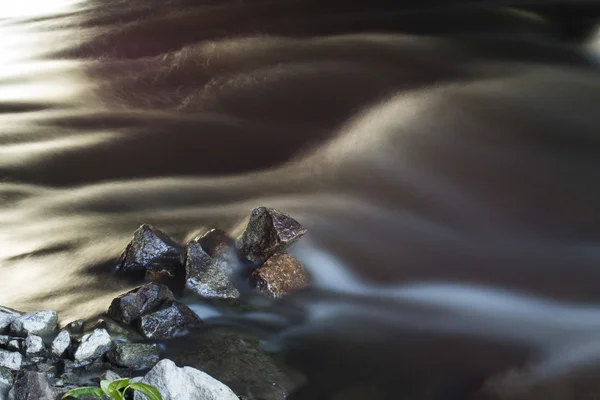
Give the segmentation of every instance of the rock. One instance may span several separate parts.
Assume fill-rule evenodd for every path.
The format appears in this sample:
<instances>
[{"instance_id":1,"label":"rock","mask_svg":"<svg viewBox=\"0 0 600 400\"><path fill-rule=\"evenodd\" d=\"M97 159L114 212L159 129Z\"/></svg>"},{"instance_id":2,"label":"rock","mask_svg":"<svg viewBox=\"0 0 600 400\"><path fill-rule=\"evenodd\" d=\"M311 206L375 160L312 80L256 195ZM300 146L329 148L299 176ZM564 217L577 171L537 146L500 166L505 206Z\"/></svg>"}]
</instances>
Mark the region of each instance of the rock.
<instances>
[{"instance_id":1,"label":"rock","mask_svg":"<svg viewBox=\"0 0 600 400\"><path fill-rule=\"evenodd\" d=\"M57 367L51 364L47 363L39 363L37 366L38 371L41 372L45 373L48 378L54 378L58 374L58 370Z\"/></svg>"},{"instance_id":2,"label":"rock","mask_svg":"<svg viewBox=\"0 0 600 400\"><path fill-rule=\"evenodd\" d=\"M108 354L108 358L111 363L119 367L135 369L136 370L143 370L152 368L159 360L159 354L157 348L154 346L149 344L127 343L122 343L116 345Z\"/></svg>"},{"instance_id":3,"label":"rock","mask_svg":"<svg viewBox=\"0 0 600 400\"><path fill-rule=\"evenodd\" d=\"M129 330L128 330L112 320L107 318L99 319L95 325L95 329L106 329L109 333L113 337L127 338L130 334Z\"/></svg>"},{"instance_id":4,"label":"rock","mask_svg":"<svg viewBox=\"0 0 600 400\"><path fill-rule=\"evenodd\" d=\"M228 276L230 276L234 273L241 262L234 240L223 231L218 229L212 229L196 240L201 245L203 250L214 260L219 268Z\"/></svg>"},{"instance_id":5,"label":"rock","mask_svg":"<svg viewBox=\"0 0 600 400\"><path fill-rule=\"evenodd\" d=\"M279 253L272 256L260 267L254 271L251 276L251 280L253 285L258 291L271 297L278 298L288 295L296 291L306 288L309 283L309 275L304 266L291 255L287 253Z\"/></svg>"},{"instance_id":6,"label":"rock","mask_svg":"<svg viewBox=\"0 0 600 400\"><path fill-rule=\"evenodd\" d=\"M37 312L27 313L15 319L11 324L10 329L12 333L21 336L26 336L29 334L40 335L40 336L52 334L57 329L58 323L58 316L56 311L52 310L45 310Z\"/></svg>"},{"instance_id":7,"label":"rock","mask_svg":"<svg viewBox=\"0 0 600 400\"><path fill-rule=\"evenodd\" d=\"M161 394L164 400L239 400L233 391L226 386L209 375L196 369L188 367L179 368L171 361L166 359L159 362L152 370L147 373L141 381L143 383L155 386ZM146 400L146 397L137 391L134 396L134 400Z\"/></svg>"},{"instance_id":8,"label":"rock","mask_svg":"<svg viewBox=\"0 0 600 400\"><path fill-rule=\"evenodd\" d=\"M7 349L13 351L21 352L21 346L22 348L20 341L16 339L11 339L7 344Z\"/></svg>"},{"instance_id":9,"label":"rock","mask_svg":"<svg viewBox=\"0 0 600 400\"><path fill-rule=\"evenodd\" d=\"M74 358L76 363L85 364L83 363L91 362L105 353L109 350L112 342L109 333L104 329L96 329L91 333L83 336L82 341L75 353Z\"/></svg>"},{"instance_id":10,"label":"rock","mask_svg":"<svg viewBox=\"0 0 600 400\"><path fill-rule=\"evenodd\" d=\"M41 337L36 335L28 335L25 341L25 346L26 354L28 355L32 355L41 353L44 349L44 345L43 341Z\"/></svg>"},{"instance_id":11,"label":"rock","mask_svg":"<svg viewBox=\"0 0 600 400\"><path fill-rule=\"evenodd\" d=\"M184 249L171 239L163 232L148 224L144 224L137 229L133 234L133 238L124 251L118 264L117 270L122 272L138 274L145 273L149 265L159 265L171 271L175 274L177 270L183 272L184 253Z\"/></svg>"},{"instance_id":12,"label":"rock","mask_svg":"<svg viewBox=\"0 0 600 400\"><path fill-rule=\"evenodd\" d=\"M262 263L274 254L284 250L295 242L306 233L306 229L291 217L272 208L259 207L252 210L249 222L245 230L239 239L237 245L241 253L249 260L258 264Z\"/></svg>"},{"instance_id":13,"label":"rock","mask_svg":"<svg viewBox=\"0 0 600 400\"><path fill-rule=\"evenodd\" d=\"M167 286L155 283L150 283L132 290L114 299L111 304L108 311L108 315L115 320L125 324L130 324L136 321L144 314L155 311L160 308L167 301L174 300L173 294Z\"/></svg>"},{"instance_id":14,"label":"rock","mask_svg":"<svg viewBox=\"0 0 600 400\"><path fill-rule=\"evenodd\" d=\"M83 333L84 329L84 320L80 319L79 320L73 321L68 324L63 328L70 333L75 334L79 334Z\"/></svg>"},{"instance_id":15,"label":"rock","mask_svg":"<svg viewBox=\"0 0 600 400\"><path fill-rule=\"evenodd\" d=\"M176 301L170 301L164 308L153 313L144 315L140 318L138 326L140 332L145 338L152 339L165 339L174 337L180 332L197 326L201 324L202 320L186 305Z\"/></svg>"},{"instance_id":16,"label":"rock","mask_svg":"<svg viewBox=\"0 0 600 400\"><path fill-rule=\"evenodd\" d=\"M63 357L71 345L72 339L70 334L67 330L63 330L59 332L59 333L53 341L51 345L51 353L58 357Z\"/></svg>"},{"instance_id":17,"label":"rock","mask_svg":"<svg viewBox=\"0 0 600 400\"><path fill-rule=\"evenodd\" d=\"M23 313L13 310L9 308L0 306L0 332L6 332L14 320L22 315Z\"/></svg>"},{"instance_id":18,"label":"rock","mask_svg":"<svg viewBox=\"0 0 600 400\"><path fill-rule=\"evenodd\" d=\"M55 400L57 393L51 386L48 379L44 373L30 371L26 371L22 376L17 379L8 396L8 400Z\"/></svg>"},{"instance_id":19,"label":"rock","mask_svg":"<svg viewBox=\"0 0 600 400\"><path fill-rule=\"evenodd\" d=\"M186 278L185 285L186 291L191 292L208 299L234 299L239 297L240 293L233 285L229 279L216 263L203 249L199 242L191 242L188 246L186 254L186 265L185 263Z\"/></svg>"},{"instance_id":20,"label":"rock","mask_svg":"<svg viewBox=\"0 0 600 400\"><path fill-rule=\"evenodd\" d=\"M13 352L5 350L0 350L0 367L4 367L13 370L18 370L21 368L22 360L22 355L18 352Z\"/></svg>"},{"instance_id":21,"label":"rock","mask_svg":"<svg viewBox=\"0 0 600 400\"><path fill-rule=\"evenodd\" d=\"M72 373L75 367L75 363L72 360L64 359L60 359L56 364L59 374Z\"/></svg>"},{"instance_id":22,"label":"rock","mask_svg":"<svg viewBox=\"0 0 600 400\"><path fill-rule=\"evenodd\" d=\"M14 381L13 374L10 369L4 367L0 367L0 399L4 400L8 394L9 390L12 388Z\"/></svg>"},{"instance_id":23,"label":"rock","mask_svg":"<svg viewBox=\"0 0 600 400\"><path fill-rule=\"evenodd\" d=\"M230 387L236 394L245 396L251 399L272 400L278 400L285 399L296 386L288 374L281 369L270 356L261 349L258 341L231 331L222 328L204 332L196 332L183 338L172 346L169 351L170 359L180 365L184 365L199 369Z\"/></svg>"},{"instance_id":24,"label":"rock","mask_svg":"<svg viewBox=\"0 0 600 400\"><path fill-rule=\"evenodd\" d=\"M115 372L111 370L107 370L100 376L100 380L104 380L113 381L119 379L121 379L121 376Z\"/></svg>"}]
</instances>

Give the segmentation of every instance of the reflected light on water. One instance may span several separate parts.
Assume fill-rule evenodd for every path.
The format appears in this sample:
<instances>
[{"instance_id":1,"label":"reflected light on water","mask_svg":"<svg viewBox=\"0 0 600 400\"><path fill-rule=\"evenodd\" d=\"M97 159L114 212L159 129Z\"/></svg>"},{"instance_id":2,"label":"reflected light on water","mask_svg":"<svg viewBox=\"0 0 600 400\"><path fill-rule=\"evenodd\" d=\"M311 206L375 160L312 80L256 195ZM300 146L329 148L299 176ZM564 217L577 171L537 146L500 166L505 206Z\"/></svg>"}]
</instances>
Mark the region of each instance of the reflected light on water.
<instances>
[{"instance_id":1,"label":"reflected light on water","mask_svg":"<svg viewBox=\"0 0 600 400\"><path fill-rule=\"evenodd\" d=\"M11 18L35 17L39 16L56 14L70 11L73 6L81 1L78 0L19 0L15 1L6 1L0 2L0 19Z\"/></svg>"}]
</instances>

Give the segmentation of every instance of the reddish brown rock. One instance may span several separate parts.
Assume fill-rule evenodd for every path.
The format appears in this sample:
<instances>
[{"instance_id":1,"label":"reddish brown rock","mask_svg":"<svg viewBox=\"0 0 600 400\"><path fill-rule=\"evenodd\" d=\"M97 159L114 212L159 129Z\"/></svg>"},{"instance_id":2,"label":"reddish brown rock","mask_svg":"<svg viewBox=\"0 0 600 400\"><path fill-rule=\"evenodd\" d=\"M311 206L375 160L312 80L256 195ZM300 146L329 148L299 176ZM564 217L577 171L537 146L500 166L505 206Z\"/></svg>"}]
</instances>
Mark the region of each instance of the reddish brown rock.
<instances>
[{"instance_id":1,"label":"reddish brown rock","mask_svg":"<svg viewBox=\"0 0 600 400\"><path fill-rule=\"evenodd\" d=\"M304 266L291 255L287 253L277 253L269 258L262 266L254 271L251 276L253 284L258 291L272 297L279 298L285 296L309 286L309 275Z\"/></svg>"}]
</instances>

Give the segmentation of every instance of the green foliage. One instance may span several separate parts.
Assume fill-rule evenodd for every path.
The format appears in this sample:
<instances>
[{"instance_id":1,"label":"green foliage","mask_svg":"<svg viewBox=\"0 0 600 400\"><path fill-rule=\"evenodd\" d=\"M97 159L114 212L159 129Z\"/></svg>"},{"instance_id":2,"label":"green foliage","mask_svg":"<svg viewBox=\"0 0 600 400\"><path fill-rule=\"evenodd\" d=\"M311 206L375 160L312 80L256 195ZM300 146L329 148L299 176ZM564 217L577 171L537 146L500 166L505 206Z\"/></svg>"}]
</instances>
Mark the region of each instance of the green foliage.
<instances>
[{"instance_id":1,"label":"green foliage","mask_svg":"<svg viewBox=\"0 0 600 400\"><path fill-rule=\"evenodd\" d=\"M61 400L69 398L81 398L85 396L94 396L100 399L104 399L103 394L112 400L125 400L124 394L128 389L136 390L145 395L151 400L163 400L159 391L155 387L145 384L132 382L127 378L112 381L104 380L100 381L100 388L94 387L87 387L75 388L64 394Z\"/></svg>"}]
</instances>

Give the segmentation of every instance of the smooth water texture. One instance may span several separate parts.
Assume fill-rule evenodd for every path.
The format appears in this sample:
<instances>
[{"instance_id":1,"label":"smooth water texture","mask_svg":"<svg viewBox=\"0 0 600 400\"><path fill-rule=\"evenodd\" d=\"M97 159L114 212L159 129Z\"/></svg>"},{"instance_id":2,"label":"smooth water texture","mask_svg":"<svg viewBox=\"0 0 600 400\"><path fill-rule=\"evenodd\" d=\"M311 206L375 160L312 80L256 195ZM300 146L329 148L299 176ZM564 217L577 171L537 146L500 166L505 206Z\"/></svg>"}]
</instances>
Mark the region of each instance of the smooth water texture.
<instances>
[{"instance_id":1,"label":"smooth water texture","mask_svg":"<svg viewBox=\"0 0 600 400\"><path fill-rule=\"evenodd\" d=\"M354 380L353 365L371 365L379 378L390 381L400 368L452 378L489 374L529 362L540 380L599 363L600 303L600 146L599 125L600 83L596 40L566 37L558 20L492 5L474 8L432 6L418 13L411 4L393 6L383 1L345 5L331 1L224 1L12 1L19 6L0 5L0 304L20 309L57 308L65 321L104 312L113 297L132 286L112 276L114 262L140 223L152 223L182 241L214 227L238 236L252 207L267 205L291 214L310 230L293 250L315 278L313 290L285 300L282 306L264 303L263 311L243 316L193 303L199 315L261 331L267 347L291 352L299 369L306 369L321 394ZM300 310L301 320L287 318Z\"/></svg>"}]
</instances>

